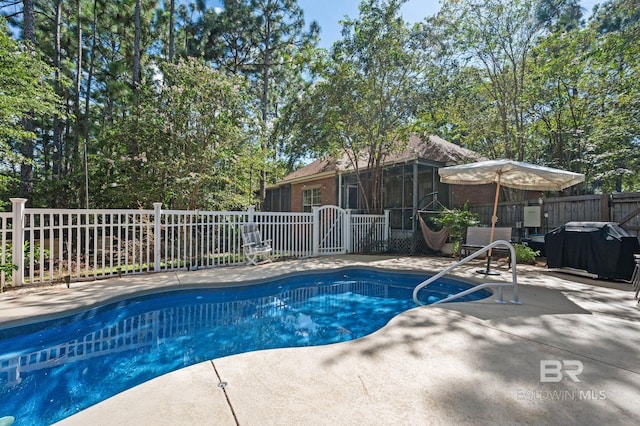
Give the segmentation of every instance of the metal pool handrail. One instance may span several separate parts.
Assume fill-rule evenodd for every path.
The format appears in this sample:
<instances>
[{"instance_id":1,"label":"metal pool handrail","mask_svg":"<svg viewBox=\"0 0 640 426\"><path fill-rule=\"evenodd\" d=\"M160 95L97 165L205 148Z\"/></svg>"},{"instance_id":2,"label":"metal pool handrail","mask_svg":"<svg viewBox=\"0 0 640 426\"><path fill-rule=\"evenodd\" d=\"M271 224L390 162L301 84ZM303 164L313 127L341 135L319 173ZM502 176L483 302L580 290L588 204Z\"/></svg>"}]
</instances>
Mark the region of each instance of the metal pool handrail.
<instances>
[{"instance_id":1,"label":"metal pool handrail","mask_svg":"<svg viewBox=\"0 0 640 426\"><path fill-rule=\"evenodd\" d=\"M498 287L498 303L508 303L503 300L502 287L513 286L513 298L510 303L517 304L521 304L518 299L516 260L516 256L515 249L512 244L505 240L497 240L445 269L439 273L417 285L413 292L413 299L416 304L421 306L425 304L419 301L417 295L420 290L436 280L440 278L459 266L464 264L497 246L502 246L508 248L510 252L510 256L512 275L512 282L490 282L481 284L474 287L433 303L434 304L442 303L457 299L464 296L488 287Z\"/></svg>"}]
</instances>

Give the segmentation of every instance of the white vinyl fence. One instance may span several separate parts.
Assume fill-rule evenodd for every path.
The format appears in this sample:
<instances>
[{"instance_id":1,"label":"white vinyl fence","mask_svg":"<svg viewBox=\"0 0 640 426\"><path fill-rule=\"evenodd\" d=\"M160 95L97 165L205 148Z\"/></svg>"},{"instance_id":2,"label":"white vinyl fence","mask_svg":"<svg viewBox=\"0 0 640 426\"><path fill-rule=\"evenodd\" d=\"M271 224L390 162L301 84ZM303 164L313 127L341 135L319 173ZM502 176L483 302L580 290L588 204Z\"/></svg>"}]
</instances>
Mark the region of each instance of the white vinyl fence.
<instances>
[{"instance_id":1,"label":"white vinyl fence","mask_svg":"<svg viewBox=\"0 0 640 426\"><path fill-rule=\"evenodd\" d=\"M358 214L350 214L350 233L351 251L355 253L377 253L386 252L388 248L389 234L389 212L387 209L384 215Z\"/></svg>"},{"instance_id":2,"label":"white vinyl fence","mask_svg":"<svg viewBox=\"0 0 640 426\"><path fill-rule=\"evenodd\" d=\"M388 212L383 215L358 215L331 205L317 208L311 213L283 213L257 212L253 210L220 212L172 210L162 210L162 203L154 203L154 210L103 210L47 209L25 208L26 200L14 198L12 213L0 213L0 265L14 265L12 284L82 281L138 273L196 269L243 264L242 242L239 230L240 224L257 223L264 239L270 239L274 258L304 258L323 254L327 239L322 235L321 210L334 209L344 218L339 227L342 231L339 238L332 234L331 244L339 245L341 253L373 253L385 251L388 238L389 217ZM4 269L0 274L0 291L8 279Z\"/></svg>"},{"instance_id":3,"label":"white vinyl fence","mask_svg":"<svg viewBox=\"0 0 640 426\"><path fill-rule=\"evenodd\" d=\"M11 224L12 220L12 213L6 213L2 212L0 215L0 292L3 288L6 280L6 274L5 270L1 268L12 264L12 256L10 243L12 240Z\"/></svg>"}]
</instances>

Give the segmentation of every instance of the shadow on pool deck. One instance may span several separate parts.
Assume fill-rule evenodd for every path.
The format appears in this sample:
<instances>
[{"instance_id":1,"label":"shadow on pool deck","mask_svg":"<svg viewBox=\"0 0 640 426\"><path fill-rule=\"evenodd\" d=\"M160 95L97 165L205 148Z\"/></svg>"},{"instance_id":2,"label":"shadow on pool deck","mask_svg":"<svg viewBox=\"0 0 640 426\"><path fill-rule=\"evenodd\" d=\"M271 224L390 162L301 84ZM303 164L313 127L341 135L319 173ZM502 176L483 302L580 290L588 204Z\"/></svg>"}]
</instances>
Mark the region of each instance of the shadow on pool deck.
<instances>
[{"instance_id":1,"label":"shadow on pool deck","mask_svg":"<svg viewBox=\"0 0 640 426\"><path fill-rule=\"evenodd\" d=\"M510 423L535 424L634 424L640 415L640 311L630 290L620 283L608 283L548 272L544 269L519 266L520 298L524 305L498 305L489 300L414 308L395 317L382 330L353 341L317 347L266 350L221 358L176 371L138 386L60 422L64 425L214 424L219 425L449 424ZM129 283L107 281L50 291L44 298L39 292L0 299L0 310L17 315L19 305L24 302L23 315L30 315L45 302L47 313L72 306L74 299L85 305L97 302L101 297L112 298L129 291L188 286L232 283L296 272L356 265L394 269L436 271L451 263L448 259L419 257L345 256L275 263L253 268L230 268L130 278ZM559 382L541 382L540 361L579 360L584 367L577 383L565 374ZM457 276L480 282L473 265L456 272ZM511 298L510 290L505 290L505 299Z\"/></svg>"}]
</instances>

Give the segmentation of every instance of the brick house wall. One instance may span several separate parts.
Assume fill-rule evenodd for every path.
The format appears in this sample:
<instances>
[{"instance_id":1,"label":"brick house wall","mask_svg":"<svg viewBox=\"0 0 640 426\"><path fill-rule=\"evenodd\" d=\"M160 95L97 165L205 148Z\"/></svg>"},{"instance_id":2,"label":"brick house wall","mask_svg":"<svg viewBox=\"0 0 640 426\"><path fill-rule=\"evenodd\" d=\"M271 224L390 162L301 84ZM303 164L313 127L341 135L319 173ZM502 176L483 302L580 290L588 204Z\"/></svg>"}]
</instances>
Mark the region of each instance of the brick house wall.
<instances>
[{"instance_id":1,"label":"brick house wall","mask_svg":"<svg viewBox=\"0 0 640 426\"><path fill-rule=\"evenodd\" d=\"M305 190L319 188L320 190L321 205L337 205L338 201L337 180L335 176L325 178L291 185L291 212L303 212L303 191Z\"/></svg>"}]
</instances>

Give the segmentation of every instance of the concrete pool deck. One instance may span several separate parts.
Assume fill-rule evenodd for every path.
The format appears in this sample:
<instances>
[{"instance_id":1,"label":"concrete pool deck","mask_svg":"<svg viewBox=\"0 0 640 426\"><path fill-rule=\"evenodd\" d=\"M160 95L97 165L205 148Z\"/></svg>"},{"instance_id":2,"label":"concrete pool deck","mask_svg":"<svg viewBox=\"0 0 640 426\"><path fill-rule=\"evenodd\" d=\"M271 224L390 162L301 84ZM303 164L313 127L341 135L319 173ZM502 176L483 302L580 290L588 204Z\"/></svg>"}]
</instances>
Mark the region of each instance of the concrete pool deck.
<instances>
[{"instance_id":1,"label":"concrete pool deck","mask_svg":"<svg viewBox=\"0 0 640 426\"><path fill-rule=\"evenodd\" d=\"M630 285L556 273L538 267L518 266L520 305L493 303L494 297L482 301L413 308L395 317L383 329L357 340L324 346L267 350L219 358L173 372L126 391L62 421L59 425L207 425L466 424L636 424L640 414L640 310ZM277 262L256 267L239 267L134 276L41 289L12 291L0 295L0 327L72 309L77 310L130 294L184 286L198 286L214 282L226 285L302 271L353 266L437 272L451 263L451 259L424 257L361 256L352 255ZM453 275L483 282L482 276L474 273L481 261L463 267ZM541 382L540 364L548 359L547 380L558 376L558 382ZM577 383L569 376L582 364ZM565 360L564 375L553 366ZM512 275L500 268L504 281ZM511 290L505 288L505 300L510 300Z\"/></svg>"}]
</instances>

